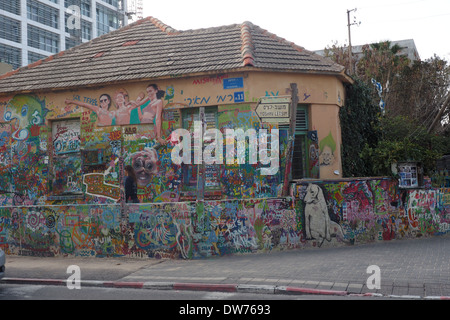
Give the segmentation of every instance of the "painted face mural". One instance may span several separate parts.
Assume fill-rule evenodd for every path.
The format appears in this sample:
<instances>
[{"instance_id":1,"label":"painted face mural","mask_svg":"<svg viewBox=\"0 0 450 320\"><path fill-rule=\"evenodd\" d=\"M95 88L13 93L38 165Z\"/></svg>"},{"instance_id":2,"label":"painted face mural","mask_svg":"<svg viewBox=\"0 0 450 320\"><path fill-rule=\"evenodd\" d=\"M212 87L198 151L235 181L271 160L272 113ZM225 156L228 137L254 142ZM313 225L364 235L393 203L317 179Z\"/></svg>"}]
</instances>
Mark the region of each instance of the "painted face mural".
<instances>
[{"instance_id":1,"label":"painted face mural","mask_svg":"<svg viewBox=\"0 0 450 320\"><path fill-rule=\"evenodd\" d=\"M137 181L138 186L143 187L147 186L151 181L154 175L158 174L159 168L158 156L156 150L151 148L147 148L142 151L137 152L132 155L132 165L136 173Z\"/></svg>"},{"instance_id":2,"label":"painted face mural","mask_svg":"<svg viewBox=\"0 0 450 320\"><path fill-rule=\"evenodd\" d=\"M45 102L41 101L34 97L26 95L18 95L12 98L5 109L3 116L3 120L6 121L11 122L12 127L11 134L12 139L19 141L27 140L30 135L30 131L39 126L43 125L45 117L48 111L45 107Z\"/></svg>"},{"instance_id":3,"label":"painted face mural","mask_svg":"<svg viewBox=\"0 0 450 320\"><path fill-rule=\"evenodd\" d=\"M336 143L330 131L330 134L321 141L319 145L320 149L320 154L319 158L321 167L322 166L329 166L333 164L334 164L335 160L334 151L335 153L336 147Z\"/></svg>"}]
</instances>

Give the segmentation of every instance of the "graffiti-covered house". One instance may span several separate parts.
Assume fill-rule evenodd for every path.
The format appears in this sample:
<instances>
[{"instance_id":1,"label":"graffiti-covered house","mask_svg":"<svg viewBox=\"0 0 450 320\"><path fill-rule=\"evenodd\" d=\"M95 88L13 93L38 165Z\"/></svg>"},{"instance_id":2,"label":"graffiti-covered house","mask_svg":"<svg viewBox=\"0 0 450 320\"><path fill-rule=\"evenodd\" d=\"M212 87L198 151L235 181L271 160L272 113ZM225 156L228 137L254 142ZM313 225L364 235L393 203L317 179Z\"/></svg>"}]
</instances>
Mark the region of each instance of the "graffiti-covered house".
<instances>
[{"instance_id":1,"label":"graffiti-covered house","mask_svg":"<svg viewBox=\"0 0 450 320\"><path fill-rule=\"evenodd\" d=\"M344 104L344 84L350 81L343 67L247 22L222 27L183 31L175 30L150 17L0 77L0 247L8 254L45 256L202 258L230 254L340 245L444 234L450 231L449 188L403 188L392 177L342 179L339 110ZM130 165L136 173L138 204L124 202L124 169ZM417 171L410 169L404 179L417 179Z\"/></svg>"},{"instance_id":2,"label":"graffiti-covered house","mask_svg":"<svg viewBox=\"0 0 450 320\"><path fill-rule=\"evenodd\" d=\"M275 197L280 196L285 178L338 178L342 176L340 147L341 141L338 113L344 102L344 83L349 81L343 67L276 36L248 22L234 25L196 30L178 31L150 17L126 27L2 76L0 80L0 205L35 205L69 203L113 203L120 199L124 165L133 165L138 179L138 195L140 202L174 202L199 199L233 199ZM261 128L267 131L267 156L271 150L271 132L278 128L279 150L272 150L277 163L262 163L260 157L250 162L252 142L244 142L244 161L238 162L238 146L227 149L227 145L239 140L226 135L226 129L241 130L248 135L255 132L257 141ZM291 83L297 86L297 98L292 170L286 171L289 136L289 121L279 117L286 102L291 102ZM184 144L183 162L173 162L173 148L182 149L180 144ZM176 129L184 129L191 133L192 139L177 139ZM200 146L195 143L195 125L199 124L200 136L204 138ZM201 161L208 147L214 161ZM208 129L218 129L223 137L206 134ZM271 166L274 174L262 174L261 169Z\"/></svg>"}]
</instances>

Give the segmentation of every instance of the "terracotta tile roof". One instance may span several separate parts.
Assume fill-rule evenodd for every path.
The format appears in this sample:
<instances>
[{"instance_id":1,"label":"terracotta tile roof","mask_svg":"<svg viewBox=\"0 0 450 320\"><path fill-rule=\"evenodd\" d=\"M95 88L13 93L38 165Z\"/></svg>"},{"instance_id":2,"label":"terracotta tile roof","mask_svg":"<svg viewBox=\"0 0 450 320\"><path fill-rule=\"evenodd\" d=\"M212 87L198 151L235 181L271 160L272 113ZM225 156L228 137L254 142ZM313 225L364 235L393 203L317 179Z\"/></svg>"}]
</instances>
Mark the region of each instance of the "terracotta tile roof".
<instances>
[{"instance_id":1,"label":"terracotta tile roof","mask_svg":"<svg viewBox=\"0 0 450 320\"><path fill-rule=\"evenodd\" d=\"M37 91L51 89L62 89L109 84L117 82L198 74L206 72L225 72L247 67L263 70L329 73L334 74L343 74L345 68L327 59L283 39L249 22L219 27L181 31L176 30L151 17L144 19L75 47L22 68L10 72L0 77L0 93L12 92Z\"/></svg>"}]
</instances>

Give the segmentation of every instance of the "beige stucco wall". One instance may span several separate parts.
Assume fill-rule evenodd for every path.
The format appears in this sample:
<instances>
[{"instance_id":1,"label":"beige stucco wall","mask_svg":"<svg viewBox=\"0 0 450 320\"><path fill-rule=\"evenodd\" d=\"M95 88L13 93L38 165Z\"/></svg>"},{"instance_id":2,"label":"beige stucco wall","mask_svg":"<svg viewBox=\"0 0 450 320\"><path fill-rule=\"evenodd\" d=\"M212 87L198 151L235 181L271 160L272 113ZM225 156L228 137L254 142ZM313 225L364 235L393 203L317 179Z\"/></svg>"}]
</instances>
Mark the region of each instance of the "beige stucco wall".
<instances>
[{"instance_id":1,"label":"beige stucco wall","mask_svg":"<svg viewBox=\"0 0 450 320\"><path fill-rule=\"evenodd\" d=\"M320 168L320 179L337 179L342 177L341 143L341 133L339 121L339 106L335 105L329 105L313 104L310 109L310 118L315 130L317 130L319 143L319 150L320 154L319 158Z\"/></svg>"},{"instance_id":2,"label":"beige stucco wall","mask_svg":"<svg viewBox=\"0 0 450 320\"><path fill-rule=\"evenodd\" d=\"M284 95L290 93L286 89L290 87L290 83L297 83L299 103L309 105L308 111L309 115L309 130L316 130L318 135L320 157L320 179L338 179L342 177L341 140L342 142L339 115L339 108L345 104L345 93L343 84L337 77L326 75L314 75L304 74L300 75L285 73L272 73L268 74L264 73L254 73L248 82L249 90L252 95L253 103L259 97L267 95Z\"/></svg>"}]
</instances>

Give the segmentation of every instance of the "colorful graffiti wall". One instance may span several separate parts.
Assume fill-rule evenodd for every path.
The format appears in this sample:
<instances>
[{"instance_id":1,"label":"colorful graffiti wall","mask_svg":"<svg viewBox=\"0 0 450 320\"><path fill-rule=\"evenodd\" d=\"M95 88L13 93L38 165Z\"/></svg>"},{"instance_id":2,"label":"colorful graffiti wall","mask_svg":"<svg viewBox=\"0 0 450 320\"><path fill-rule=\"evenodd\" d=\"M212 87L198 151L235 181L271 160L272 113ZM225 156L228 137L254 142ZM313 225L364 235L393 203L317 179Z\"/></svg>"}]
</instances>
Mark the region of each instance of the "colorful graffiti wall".
<instances>
[{"instance_id":1,"label":"colorful graffiti wall","mask_svg":"<svg viewBox=\"0 0 450 320\"><path fill-rule=\"evenodd\" d=\"M178 129L188 129L193 136L194 121L203 121L206 129L218 129L224 136L227 129L255 130L257 136L262 128L271 132L277 125L262 125L254 110L254 104L244 103L244 87L230 88L225 85L222 77L203 83L183 80L179 86L169 81L154 84L139 83L128 88L119 87L44 94L19 94L0 98L0 206L83 204L112 204L123 199L124 166L132 165L137 174L138 196L141 203L170 202L196 200L200 188L205 199L233 199L275 197L280 195L283 183L287 130L279 130L280 152L278 161L281 165L276 174L269 176L261 174L258 165L223 162L223 164L196 165L176 164L171 159L172 150L179 141L174 140L173 132ZM227 139L226 144L232 144L235 155L238 147L235 139ZM200 92L217 93L215 97L199 97ZM225 159L229 150L224 143L221 159ZM245 142L246 158L249 158L249 142Z\"/></svg>"},{"instance_id":2,"label":"colorful graffiti wall","mask_svg":"<svg viewBox=\"0 0 450 320\"><path fill-rule=\"evenodd\" d=\"M370 179L331 181L313 181L303 182L295 185L293 192L298 200L297 207L304 239L318 246L346 243L352 244L397 239L422 237L442 235L449 232L450 211L449 188L427 189L399 189L397 181L385 177L385 179Z\"/></svg>"},{"instance_id":3,"label":"colorful graffiti wall","mask_svg":"<svg viewBox=\"0 0 450 320\"><path fill-rule=\"evenodd\" d=\"M195 259L226 255L308 248L322 248L332 246L348 246L380 241L387 241L444 235L450 233L450 188L420 190L399 190L397 182L387 179L366 179L350 181L313 181L291 186L295 197L264 199L221 200L140 204L128 204L124 206L113 204L58 206L0 207L0 247L10 254L48 256L117 257Z\"/></svg>"},{"instance_id":4,"label":"colorful graffiti wall","mask_svg":"<svg viewBox=\"0 0 450 320\"><path fill-rule=\"evenodd\" d=\"M9 254L40 256L129 257L181 258L192 259L276 249L300 247L294 209L292 200L280 199L260 199L254 200L216 201L129 205L124 212L119 205L86 205L64 206L22 207L0 207L0 246Z\"/></svg>"}]
</instances>

